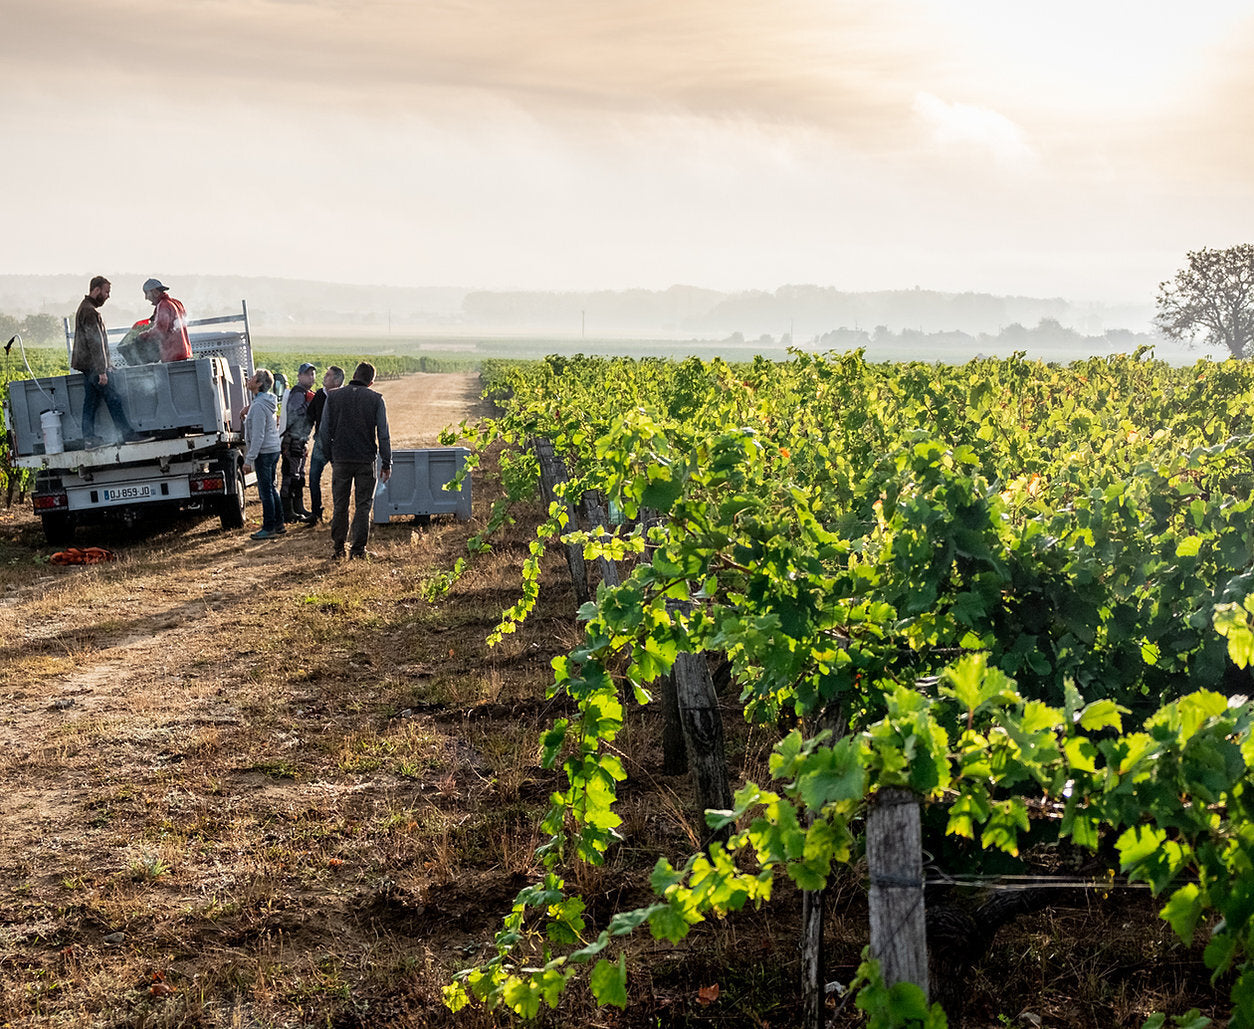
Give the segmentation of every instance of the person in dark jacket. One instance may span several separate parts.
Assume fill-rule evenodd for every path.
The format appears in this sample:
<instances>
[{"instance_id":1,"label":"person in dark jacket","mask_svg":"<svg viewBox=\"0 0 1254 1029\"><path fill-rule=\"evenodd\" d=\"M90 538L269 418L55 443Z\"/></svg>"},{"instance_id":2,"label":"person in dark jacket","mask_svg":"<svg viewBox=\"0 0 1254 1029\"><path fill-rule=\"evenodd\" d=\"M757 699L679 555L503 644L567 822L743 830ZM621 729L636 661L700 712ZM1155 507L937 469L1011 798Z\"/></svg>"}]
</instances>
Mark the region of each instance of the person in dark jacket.
<instances>
[{"instance_id":1,"label":"person in dark jacket","mask_svg":"<svg viewBox=\"0 0 1254 1029\"><path fill-rule=\"evenodd\" d=\"M369 362L361 362L348 385L326 394L323 416L326 432L326 456L332 465L332 559L343 559L349 536L349 498L355 491L355 504L351 527L350 559L365 558L371 524L371 511L376 483L375 472L376 456L380 466L380 479L386 483L391 474L391 455L390 438L384 398L372 388L376 370Z\"/></svg>"},{"instance_id":2,"label":"person in dark jacket","mask_svg":"<svg viewBox=\"0 0 1254 1029\"><path fill-rule=\"evenodd\" d=\"M310 524L315 520L312 515L304 506L305 472L309 437L313 423L311 409L315 396L312 388L316 375L316 365L306 362L299 366L296 385L288 391L283 404L283 425L281 437L280 493L285 517L288 521Z\"/></svg>"},{"instance_id":3,"label":"person in dark jacket","mask_svg":"<svg viewBox=\"0 0 1254 1029\"><path fill-rule=\"evenodd\" d=\"M120 432L123 443L144 439L135 431L124 410L121 400L109 374L112 369L108 348L106 326L98 310L110 297L111 284L103 275L90 279L89 291L80 304L76 314L71 361L72 368L84 374L84 396L82 410L82 433L85 447L90 449L103 445L104 441L95 431L96 412L101 400L105 402L116 431Z\"/></svg>"}]
</instances>

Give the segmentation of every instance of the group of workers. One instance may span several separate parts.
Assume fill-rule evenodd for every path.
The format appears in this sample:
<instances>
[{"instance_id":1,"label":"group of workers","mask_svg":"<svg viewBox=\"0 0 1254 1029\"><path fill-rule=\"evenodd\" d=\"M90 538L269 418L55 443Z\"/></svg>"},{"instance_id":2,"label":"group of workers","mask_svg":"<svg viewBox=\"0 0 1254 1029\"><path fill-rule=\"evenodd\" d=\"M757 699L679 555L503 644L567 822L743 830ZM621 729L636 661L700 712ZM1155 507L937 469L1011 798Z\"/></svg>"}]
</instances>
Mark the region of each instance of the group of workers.
<instances>
[{"instance_id":1,"label":"group of workers","mask_svg":"<svg viewBox=\"0 0 1254 1029\"><path fill-rule=\"evenodd\" d=\"M287 391L281 412L274 389L276 377L268 368L258 368L245 384L254 398L244 410L243 427L246 443L245 472L255 470L263 515L262 527L250 536L256 540L273 540L287 534L287 523L315 524L323 519L321 476L327 464L332 466L331 558L335 560L367 558L378 459L380 481L387 483L391 470L390 434L384 398L372 388L377 370L368 361L358 364L351 379L346 385L344 368L329 366L316 393L312 390L318 367L306 361L299 366L295 385ZM307 458L311 511L304 508ZM350 501L354 504L351 525L349 519Z\"/></svg>"},{"instance_id":2,"label":"group of workers","mask_svg":"<svg viewBox=\"0 0 1254 1029\"><path fill-rule=\"evenodd\" d=\"M275 388L276 375L259 367L245 383L253 398L241 415L246 444L245 473L255 469L263 514L263 526L250 537L261 541L285 535L287 523L314 524L323 520L321 477L327 464L332 464L332 559L366 558L378 460L380 480L387 483L391 469L391 445L384 398L373 389L375 367L362 361L346 385L344 369L332 365L325 372L321 389L312 390L318 368L307 361L298 368L296 385L288 391L281 412ZM99 310L110 297L111 283L104 276L95 276L76 313L71 367L84 375L82 432L85 448L93 449L106 443L94 430L99 403L104 402L124 444L149 440L131 425L110 374L113 368L105 323ZM130 341L159 355L160 363L192 359L185 308L159 279L150 278L141 286L154 311L146 326L138 325ZM311 510L304 507L307 458ZM356 496L350 525L348 508ZM276 472L282 485L276 488Z\"/></svg>"}]
</instances>

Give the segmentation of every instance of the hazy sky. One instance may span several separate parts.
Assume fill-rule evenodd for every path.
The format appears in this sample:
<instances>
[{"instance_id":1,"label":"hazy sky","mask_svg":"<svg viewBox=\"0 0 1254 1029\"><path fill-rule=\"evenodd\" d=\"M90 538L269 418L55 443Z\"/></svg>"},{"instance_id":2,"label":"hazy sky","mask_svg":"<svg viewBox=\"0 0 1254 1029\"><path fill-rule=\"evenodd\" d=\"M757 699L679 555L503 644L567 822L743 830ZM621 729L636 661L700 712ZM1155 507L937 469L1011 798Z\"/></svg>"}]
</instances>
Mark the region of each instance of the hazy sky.
<instances>
[{"instance_id":1,"label":"hazy sky","mask_svg":"<svg viewBox=\"0 0 1254 1029\"><path fill-rule=\"evenodd\" d=\"M735 290L804 282L847 289L930 288L1147 303L1191 248L1226 246L1254 238L1254 5L1236 0L1059 0L1046 4L983 0L6 0L0 10L0 273L271 275L364 283L572 289L692 285Z\"/></svg>"}]
</instances>

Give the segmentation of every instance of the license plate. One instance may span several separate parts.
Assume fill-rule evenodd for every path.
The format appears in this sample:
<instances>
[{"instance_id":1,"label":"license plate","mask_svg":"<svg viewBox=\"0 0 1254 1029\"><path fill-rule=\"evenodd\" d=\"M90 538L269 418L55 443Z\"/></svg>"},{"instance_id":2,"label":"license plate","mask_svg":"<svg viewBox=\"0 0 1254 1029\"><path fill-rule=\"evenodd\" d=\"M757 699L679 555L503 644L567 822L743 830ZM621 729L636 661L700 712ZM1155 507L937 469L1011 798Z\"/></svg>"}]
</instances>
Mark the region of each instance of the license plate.
<instances>
[{"instance_id":1,"label":"license plate","mask_svg":"<svg viewBox=\"0 0 1254 1029\"><path fill-rule=\"evenodd\" d=\"M152 496L152 488L149 484L140 486L134 486L107 488L102 490L103 499L110 502L143 499Z\"/></svg>"}]
</instances>

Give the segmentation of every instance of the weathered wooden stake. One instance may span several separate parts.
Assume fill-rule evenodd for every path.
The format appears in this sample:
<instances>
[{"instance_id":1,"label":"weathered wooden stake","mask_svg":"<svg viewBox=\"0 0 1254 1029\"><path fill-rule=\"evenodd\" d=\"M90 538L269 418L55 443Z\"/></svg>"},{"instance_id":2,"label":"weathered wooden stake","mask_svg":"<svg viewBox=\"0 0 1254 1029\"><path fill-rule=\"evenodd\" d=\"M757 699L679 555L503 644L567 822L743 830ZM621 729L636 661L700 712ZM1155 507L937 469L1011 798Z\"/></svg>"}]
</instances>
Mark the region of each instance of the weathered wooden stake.
<instances>
[{"instance_id":1,"label":"weathered wooden stake","mask_svg":"<svg viewBox=\"0 0 1254 1029\"><path fill-rule=\"evenodd\" d=\"M702 654L681 653L676 659L673 675L678 707L687 745L688 763L694 774L698 804L701 809L729 810L733 802L724 748L723 724L717 696L705 658ZM731 826L712 833L710 838L725 841L730 836Z\"/></svg>"},{"instance_id":2,"label":"weathered wooden stake","mask_svg":"<svg viewBox=\"0 0 1254 1029\"><path fill-rule=\"evenodd\" d=\"M587 491L583 494L582 505L589 530L608 527L608 512L599 494L594 491ZM620 581L617 565L613 560L600 556L597 560L602 582L607 586L618 586Z\"/></svg>"},{"instance_id":3,"label":"weathered wooden stake","mask_svg":"<svg viewBox=\"0 0 1254 1029\"><path fill-rule=\"evenodd\" d=\"M823 940L823 926L825 907L823 890L802 892L802 955L801 964L803 1003L803 1029L824 1029L825 1019L825 950Z\"/></svg>"},{"instance_id":4,"label":"weathered wooden stake","mask_svg":"<svg viewBox=\"0 0 1254 1029\"><path fill-rule=\"evenodd\" d=\"M673 775L683 774L688 771L687 747L678 704L677 693L673 673L662 677L660 683L660 701L662 705L663 717L662 743L663 755L662 770L664 774Z\"/></svg>"},{"instance_id":5,"label":"weathered wooden stake","mask_svg":"<svg viewBox=\"0 0 1254 1029\"><path fill-rule=\"evenodd\" d=\"M872 956L880 962L885 983L912 982L929 994L919 801L916 795L907 790L889 789L878 792L868 816L866 845L870 884L870 941Z\"/></svg>"},{"instance_id":6,"label":"weathered wooden stake","mask_svg":"<svg viewBox=\"0 0 1254 1029\"><path fill-rule=\"evenodd\" d=\"M662 677L659 684L662 704L663 722L662 738L663 756L662 770L664 774L682 774L688 772L687 748L684 731L679 709L673 672ZM648 531L651 526L661 523L663 519L659 513L651 509L642 508L639 512L638 523L644 531L646 541L643 561L651 562L657 548L656 544L648 542ZM670 603L667 608L674 613L681 605Z\"/></svg>"},{"instance_id":7,"label":"weathered wooden stake","mask_svg":"<svg viewBox=\"0 0 1254 1029\"><path fill-rule=\"evenodd\" d=\"M826 890L802 892L802 942L801 983L803 1002L803 1029L824 1029L826 1017L826 970L823 931ZM813 733L826 729L832 732L832 742L848 734L848 722L838 704L832 703L825 707L813 725ZM810 815L806 824L812 824L813 819Z\"/></svg>"},{"instance_id":8,"label":"weathered wooden stake","mask_svg":"<svg viewBox=\"0 0 1254 1029\"><path fill-rule=\"evenodd\" d=\"M558 483L566 482L568 477L564 462L554 451L551 440L537 438L532 443L539 463L542 494L547 505L556 501L564 505L568 518L568 528L578 529L578 522L574 505L567 498L558 498L555 488ZM591 595L588 584L586 565L580 545L566 544L565 549L567 561L575 591L577 604L581 605L590 599Z\"/></svg>"}]
</instances>

